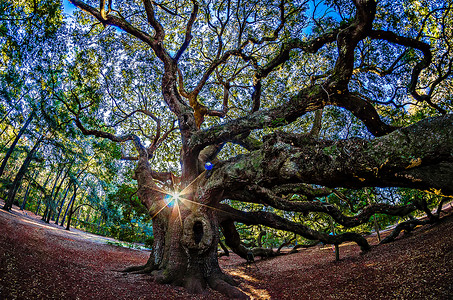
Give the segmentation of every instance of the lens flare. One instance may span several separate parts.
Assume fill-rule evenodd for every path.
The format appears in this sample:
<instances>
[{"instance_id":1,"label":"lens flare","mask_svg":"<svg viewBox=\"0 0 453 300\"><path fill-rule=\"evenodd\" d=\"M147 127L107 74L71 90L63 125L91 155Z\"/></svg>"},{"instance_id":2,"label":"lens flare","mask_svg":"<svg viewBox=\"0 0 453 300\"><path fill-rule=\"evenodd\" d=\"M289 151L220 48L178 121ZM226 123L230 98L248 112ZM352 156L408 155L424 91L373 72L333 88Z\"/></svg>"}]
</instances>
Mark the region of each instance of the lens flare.
<instances>
[{"instance_id":1,"label":"lens flare","mask_svg":"<svg viewBox=\"0 0 453 300\"><path fill-rule=\"evenodd\" d=\"M178 204L179 200L180 200L179 193L175 192L173 193L167 194L164 196L164 200L165 204L169 207L173 207Z\"/></svg>"}]
</instances>

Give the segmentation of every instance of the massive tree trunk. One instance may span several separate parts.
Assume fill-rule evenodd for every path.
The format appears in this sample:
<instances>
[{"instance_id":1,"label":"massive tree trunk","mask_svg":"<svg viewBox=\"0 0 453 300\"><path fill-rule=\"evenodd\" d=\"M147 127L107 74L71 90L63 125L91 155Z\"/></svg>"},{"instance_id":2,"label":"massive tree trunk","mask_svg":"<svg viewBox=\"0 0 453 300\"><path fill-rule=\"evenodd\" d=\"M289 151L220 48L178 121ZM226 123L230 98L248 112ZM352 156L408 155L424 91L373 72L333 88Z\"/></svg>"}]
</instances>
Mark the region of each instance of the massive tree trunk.
<instances>
[{"instance_id":1,"label":"massive tree trunk","mask_svg":"<svg viewBox=\"0 0 453 300\"><path fill-rule=\"evenodd\" d=\"M186 287L189 291L197 293L202 291L208 286L220 291L234 298L246 298L245 294L233 287L235 283L231 278L223 273L219 267L217 253L217 246L219 242L219 223L216 210L209 205L222 199L222 192L205 191L203 187L206 180L205 172L201 174L187 185L165 191L157 186L152 176L152 172L147 158L142 158L138 163L135 174L138 184L138 195L142 202L148 209L153 217L154 242L149 260L145 266L137 268L131 268L127 271L142 270L146 272L152 272L158 282L176 284Z\"/></svg>"},{"instance_id":2,"label":"massive tree trunk","mask_svg":"<svg viewBox=\"0 0 453 300\"><path fill-rule=\"evenodd\" d=\"M219 229L221 224L228 247L244 258L248 250L240 244L240 239L234 227L234 221L250 224L262 224L269 227L296 233L306 238L336 245L353 240L364 250L369 249L369 244L360 234L349 232L333 236L313 230L303 225L285 219L275 214L263 211L253 212L240 211L220 202L225 199L234 199L239 196L236 192L243 196L242 201L265 204L280 209L301 212L317 211L330 215L335 221L347 227L353 227L365 223L376 213L385 213L391 215L406 215L419 207L416 203L403 206L394 206L386 204L371 204L354 216L345 216L332 204L310 201L289 201L272 194L271 188L287 183L300 182L339 186L344 185L353 188L359 188L369 184L401 187L434 186L441 193L452 195L452 169L438 168L438 164L447 166L453 162L450 151L453 146L452 115L420 122L412 126L398 130L389 135L372 140L351 139L336 143L334 149L329 141L317 141L303 135L275 134L266 140L262 149L219 164L211 172L203 171L193 180L180 180L188 184L166 190L157 186L147 155L139 159L135 174L138 184L138 195L153 217L154 244L150 258L142 270L152 272L158 282L173 283L187 287L190 291L199 292L208 285L233 297L247 297L241 291L233 287L234 282L220 270L217 258L217 246L219 242ZM427 168L431 170L431 177L417 170ZM433 151L433 138L442 140ZM254 182L260 182L261 187L254 186ZM435 157L441 158L433 163ZM315 160L318 165L311 165Z\"/></svg>"}]
</instances>

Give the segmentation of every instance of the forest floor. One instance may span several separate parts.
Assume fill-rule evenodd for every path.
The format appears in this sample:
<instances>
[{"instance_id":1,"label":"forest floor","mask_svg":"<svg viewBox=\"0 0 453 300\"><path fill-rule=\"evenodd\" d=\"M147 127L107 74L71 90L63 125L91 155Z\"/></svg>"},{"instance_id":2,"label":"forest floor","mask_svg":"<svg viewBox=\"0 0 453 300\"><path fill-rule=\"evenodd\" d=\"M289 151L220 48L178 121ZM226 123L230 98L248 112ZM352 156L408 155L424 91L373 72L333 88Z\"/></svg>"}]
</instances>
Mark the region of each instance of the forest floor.
<instances>
[{"instance_id":1,"label":"forest floor","mask_svg":"<svg viewBox=\"0 0 453 300\"><path fill-rule=\"evenodd\" d=\"M317 246L302 250L298 253L260 260L250 266L234 254L219 259L222 268L240 283L239 287L253 299L453 299L453 215L449 205L450 215L437 225L430 225L419 228L409 235L403 235L393 243L376 246L363 255L356 244L340 245L340 261L336 261L331 247ZM132 265L145 264L149 255L147 251L130 249L107 244L111 239L97 236L73 229L66 231L59 226L46 224L31 212L18 210L15 206L11 212L0 211L0 299L190 299L212 299L221 300L227 298L209 289L202 295L191 295L183 288L155 283L149 275L126 274L117 271ZM377 245L377 237L372 235L367 238L372 245Z\"/></svg>"}]
</instances>

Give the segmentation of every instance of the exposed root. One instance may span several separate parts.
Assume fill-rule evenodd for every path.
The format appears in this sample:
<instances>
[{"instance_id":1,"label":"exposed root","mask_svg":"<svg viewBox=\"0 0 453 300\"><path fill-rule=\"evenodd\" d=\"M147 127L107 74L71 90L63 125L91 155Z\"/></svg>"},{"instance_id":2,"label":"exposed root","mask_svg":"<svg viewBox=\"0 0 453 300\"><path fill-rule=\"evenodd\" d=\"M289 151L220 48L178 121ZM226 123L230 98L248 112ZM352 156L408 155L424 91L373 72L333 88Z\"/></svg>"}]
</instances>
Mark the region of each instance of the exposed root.
<instances>
[{"instance_id":1,"label":"exposed root","mask_svg":"<svg viewBox=\"0 0 453 300\"><path fill-rule=\"evenodd\" d=\"M147 264L143 265L137 266L132 266L128 267L125 269L120 271L120 272L127 273L133 273L142 271L146 269L147 268Z\"/></svg>"},{"instance_id":2,"label":"exposed root","mask_svg":"<svg viewBox=\"0 0 453 300\"><path fill-rule=\"evenodd\" d=\"M259 247L256 247L250 250L252 251L254 257L256 257L258 256L262 258L274 257L275 256L280 255L280 253L279 252L275 252L271 249Z\"/></svg>"},{"instance_id":3,"label":"exposed root","mask_svg":"<svg viewBox=\"0 0 453 300\"><path fill-rule=\"evenodd\" d=\"M148 274L152 273L153 269L154 270L153 268L148 266L149 267L146 267L143 269L136 271L130 272L133 274Z\"/></svg>"},{"instance_id":4,"label":"exposed root","mask_svg":"<svg viewBox=\"0 0 453 300\"><path fill-rule=\"evenodd\" d=\"M161 270L155 270L152 273L153 278L154 276L154 280L156 283L165 284L171 283L173 281L168 277L170 276L165 276L164 272Z\"/></svg>"},{"instance_id":5,"label":"exposed root","mask_svg":"<svg viewBox=\"0 0 453 300\"><path fill-rule=\"evenodd\" d=\"M134 266L127 267L126 269L118 271L119 272L123 273L140 274L148 274L150 273L155 269L148 263L144 265Z\"/></svg>"},{"instance_id":6,"label":"exposed root","mask_svg":"<svg viewBox=\"0 0 453 300\"><path fill-rule=\"evenodd\" d=\"M231 299L250 299L248 295L247 295L242 291L224 280L216 276L213 277L209 279L208 278L208 283L211 288L225 295Z\"/></svg>"}]
</instances>

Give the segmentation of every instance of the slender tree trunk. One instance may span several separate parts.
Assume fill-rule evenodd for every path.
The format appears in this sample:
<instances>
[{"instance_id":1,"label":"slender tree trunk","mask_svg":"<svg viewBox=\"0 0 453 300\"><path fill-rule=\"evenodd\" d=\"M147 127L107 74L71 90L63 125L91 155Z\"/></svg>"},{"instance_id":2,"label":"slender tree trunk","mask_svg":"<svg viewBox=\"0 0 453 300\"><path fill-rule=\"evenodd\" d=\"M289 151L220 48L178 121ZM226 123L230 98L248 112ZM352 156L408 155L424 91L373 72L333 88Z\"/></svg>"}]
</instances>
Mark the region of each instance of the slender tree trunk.
<instances>
[{"instance_id":1,"label":"slender tree trunk","mask_svg":"<svg viewBox=\"0 0 453 300\"><path fill-rule=\"evenodd\" d=\"M50 196L46 195L45 194L45 199L44 201L45 205L45 209L43 215L41 219L42 221L47 222L47 218L50 213L50 200L51 202Z\"/></svg>"},{"instance_id":2,"label":"slender tree trunk","mask_svg":"<svg viewBox=\"0 0 453 300\"><path fill-rule=\"evenodd\" d=\"M72 201L69 209L69 213L68 218L67 225L65 229L66 230L70 230L70 225L73 213L73 208L75 201L76 189L74 192L73 201Z\"/></svg>"},{"instance_id":3,"label":"slender tree trunk","mask_svg":"<svg viewBox=\"0 0 453 300\"><path fill-rule=\"evenodd\" d=\"M335 250L335 255L336 261L339 261L340 259L339 250L339 246L338 244L334 244ZM334 223L332 217L329 217L331 229L332 234L336 235L335 234L335 230Z\"/></svg>"},{"instance_id":4,"label":"slender tree trunk","mask_svg":"<svg viewBox=\"0 0 453 300\"><path fill-rule=\"evenodd\" d=\"M14 106L3 116L4 117L0 120L0 124L4 122L10 113L15 109Z\"/></svg>"},{"instance_id":5,"label":"slender tree trunk","mask_svg":"<svg viewBox=\"0 0 453 300\"><path fill-rule=\"evenodd\" d=\"M52 202L50 205L49 209L45 222L48 223L49 223L51 218L54 213L55 207L53 205L54 203ZM49 199L49 201L53 201L52 199Z\"/></svg>"},{"instance_id":6,"label":"slender tree trunk","mask_svg":"<svg viewBox=\"0 0 453 300\"><path fill-rule=\"evenodd\" d=\"M74 192L72 197L69 203L68 204L64 217L61 223L60 222L60 226L63 226L64 223L68 212L72 210L72 208L70 209L74 204L76 194L78 187L76 183L77 182L73 182L74 188ZM77 176L77 180L79 180L79 178L85 171L89 166L87 163L87 166L79 172ZM70 221L71 220L67 221L70 222ZM83 177L82 180L83 182ZM86 175L85 176L86 178Z\"/></svg>"},{"instance_id":7,"label":"slender tree trunk","mask_svg":"<svg viewBox=\"0 0 453 300\"><path fill-rule=\"evenodd\" d=\"M0 166L0 177L2 176L6 165L9 158L14 150L15 147L20 138L25 131L28 126L31 122L34 116L34 112L32 111L21 129L10 147L8 151L3 159L2 163Z\"/></svg>"},{"instance_id":8,"label":"slender tree trunk","mask_svg":"<svg viewBox=\"0 0 453 300\"><path fill-rule=\"evenodd\" d=\"M42 189L44 199L46 196L46 188L49 180L52 173L53 172L49 172L49 173L46 179ZM42 203L42 197L38 200L37 207L35 214L38 215L41 203Z\"/></svg>"},{"instance_id":9,"label":"slender tree trunk","mask_svg":"<svg viewBox=\"0 0 453 300\"><path fill-rule=\"evenodd\" d=\"M264 230L260 230L260 231L257 241L258 247L260 247L261 249L262 245L262 240L263 236L267 235L266 234L266 231Z\"/></svg>"},{"instance_id":10,"label":"slender tree trunk","mask_svg":"<svg viewBox=\"0 0 453 300\"><path fill-rule=\"evenodd\" d=\"M41 137L35 144L34 146L28 154L26 158L18 172L13 182L12 186L9 190L7 198L3 207L3 209L8 211L11 210L17 191L26 172L27 172L29 165L35 154L39 146L43 139L43 137Z\"/></svg>"},{"instance_id":11,"label":"slender tree trunk","mask_svg":"<svg viewBox=\"0 0 453 300\"><path fill-rule=\"evenodd\" d=\"M375 231L377 234L378 240L380 243L381 239L379 225L377 220L377 216L375 214L374 219L374 225Z\"/></svg>"},{"instance_id":12,"label":"slender tree trunk","mask_svg":"<svg viewBox=\"0 0 453 300\"><path fill-rule=\"evenodd\" d=\"M0 138L8 128L8 126L5 126L5 127L0 134ZM10 142L8 141L6 144L7 144ZM12 139L13 138L9 139L12 140ZM3 151L3 148L2 149Z\"/></svg>"},{"instance_id":13,"label":"slender tree trunk","mask_svg":"<svg viewBox=\"0 0 453 300\"><path fill-rule=\"evenodd\" d=\"M99 212L99 217L97 219L97 225L96 234L99 234L100 232L100 227L102 215L102 211Z\"/></svg>"},{"instance_id":14,"label":"slender tree trunk","mask_svg":"<svg viewBox=\"0 0 453 300\"><path fill-rule=\"evenodd\" d=\"M21 210L24 210L28 197L30 189L31 183L30 181L27 186L27 187L22 203L20 207Z\"/></svg>"},{"instance_id":15,"label":"slender tree trunk","mask_svg":"<svg viewBox=\"0 0 453 300\"><path fill-rule=\"evenodd\" d=\"M68 217L68 218L66 230L69 230L70 226L70 224L73 212L73 207L76 199L77 191L77 185L74 184L74 192L70 202L69 201L68 206L65 212L64 218L63 219L61 223L61 225L62 227L65 221L67 215ZM68 214L69 211L69 216Z\"/></svg>"},{"instance_id":16,"label":"slender tree trunk","mask_svg":"<svg viewBox=\"0 0 453 300\"><path fill-rule=\"evenodd\" d=\"M59 192L66 178L70 171L75 160L73 160L70 164L65 173L63 176L63 177L54 194L54 197L53 202L56 203L56 207L54 212L52 212L52 221L54 221L56 213L56 211L60 205L60 201L58 201L58 198ZM62 209L58 210L61 211L61 210ZM58 224L58 221L57 222Z\"/></svg>"},{"instance_id":17,"label":"slender tree trunk","mask_svg":"<svg viewBox=\"0 0 453 300\"><path fill-rule=\"evenodd\" d=\"M54 182L51 192L51 193L47 199L49 200L47 201L46 202L46 210L43 216L42 220L46 222L47 223L49 223L51 215L52 215L54 209L53 208L53 196L59 179L64 169L64 165L59 171L58 169L57 175Z\"/></svg>"},{"instance_id":18,"label":"slender tree trunk","mask_svg":"<svg viewBox=\"0 0 453 300\"><path fill-rule=\"evenodd\" d=\"M80 226L80 222L81 210L79 210L77 211L76 226Z\"/></svg>"},{"instance_id":19,"label":"slender tree trunk","mask_svg":"<svg viewBox=\"0 0 453 300\"><path fill-rule=\"evenodd\" d=\"M375 215L373 216L374 220L374 229L377 235L378 240L380 243L381 239L379 228L379 225L377 221L377 216ZM370 205L371 205L371 200L370 195L367 188L365 188L365 190L367 198L367 204Z\"/></svg>"},{"instance_id":20,"label":"slender tree trunk","mask_svg":"<svg viewBox=\"0 0 453 300\"><path fill-rule=\"evenodd\" d=\"M58 214L55 221L55 224L58 224L62 209L63 209L64 203L70 188L71 184L70 182L69 182L63 197L59 205Z\"/></svg>"},{"instance_id":21,"label":"slender tree trunk","mask_svg":"<svg viewBox=\"0 0 453 300\"><path fill-rule=\"evenodd\" d=\"M91 208L89 208L86 214L85 222L87 222L88 223L90 218L91 210Z\"/></svg>"},{"instance_id":22,"label":"slender tree trunk","mask_svg":"<svg viewBox=\"0 0 453 300\"><path fill-rule=\"evenodd\" d=\"M38 173L37 169L33 174L29 181L26 192L24 196L23 201L20 208L22 210L24 210L26 206L30 189L31 187L31 181L35 179L37 173Z\"/></svg>"},{"instance_id":23,"label":"slender tree trunk","mask_svg":"<svg viewBox=\"0 0 453 300\"><path fill-rule=\"evenodd\" d=\"M46 221L46 218L48 214L49 210L48 204L48 200L45 201L46 203L45 209L43 215L41 219L42 221ZM46 198L47 200L47 197Z\"/></svg>"},{"instance_id":24,"label":"slender tree trunk","mask_svg":"<svg viewBox=\"0 0 453 300\"><path fill-rule=\"evenodd\" d=\"M65 213L62 220L60 224L60 226L64 226L63 225L66 219L66 217L72 204L75 200L77 188L76 189L76 185L74 185L74 191L72 196L69 202L65 211Z\"/></svg>"}]
</instances>

